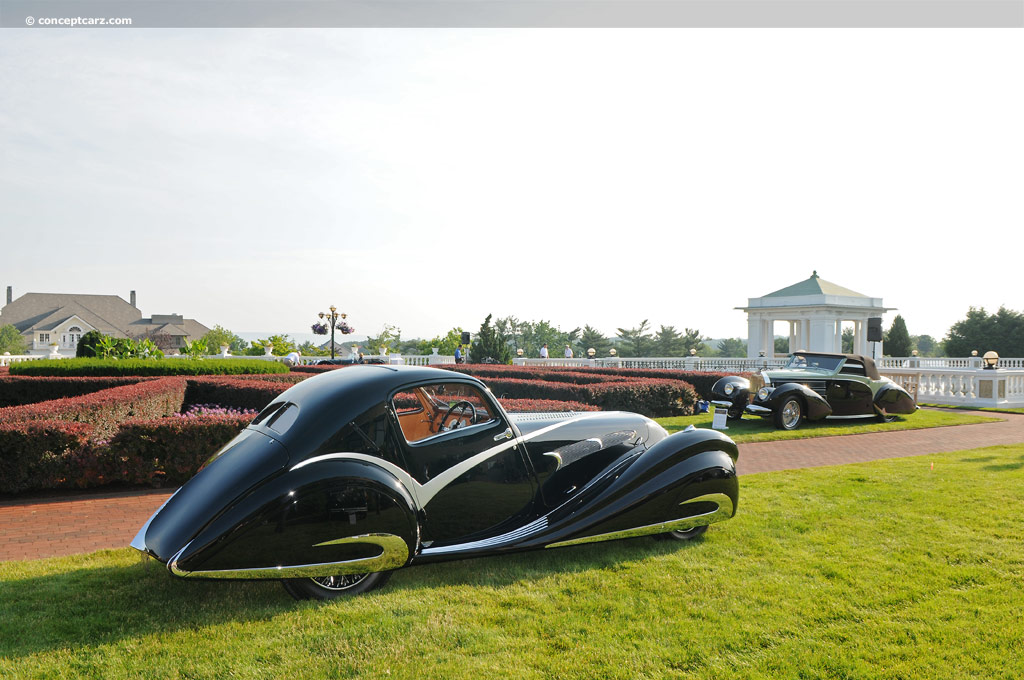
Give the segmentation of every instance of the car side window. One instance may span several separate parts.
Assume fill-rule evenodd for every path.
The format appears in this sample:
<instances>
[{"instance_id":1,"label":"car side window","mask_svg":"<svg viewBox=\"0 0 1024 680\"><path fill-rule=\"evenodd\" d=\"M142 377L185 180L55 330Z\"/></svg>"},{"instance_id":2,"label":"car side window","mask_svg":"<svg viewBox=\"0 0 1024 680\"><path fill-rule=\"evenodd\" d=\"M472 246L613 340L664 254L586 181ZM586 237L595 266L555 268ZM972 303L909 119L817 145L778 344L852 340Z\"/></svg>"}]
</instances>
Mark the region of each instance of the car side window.
<instances>
[{"instance_id":1,"label":"car side window","mask_svg":"<svg viewBox=\"0 0 1024 680\"><path fill-rule=\"evenodd\" d=\"M401 390L392 397L392 406L402 433L408 443L414 444L444 433L467 428L495 420L489 403L475 386L462 383L434 383Z\"/></svg>"},{"instance_id":2,"label":"car side window","mask_svg":"<svg viewBox=\"0 0 1024 680\"><path fill-rule=\"evenodd\" d=\"M841 374L862 376L866 376L865 368L862 363L848 361L843 366L840 371Z\"/></svg>"}]
</instances>

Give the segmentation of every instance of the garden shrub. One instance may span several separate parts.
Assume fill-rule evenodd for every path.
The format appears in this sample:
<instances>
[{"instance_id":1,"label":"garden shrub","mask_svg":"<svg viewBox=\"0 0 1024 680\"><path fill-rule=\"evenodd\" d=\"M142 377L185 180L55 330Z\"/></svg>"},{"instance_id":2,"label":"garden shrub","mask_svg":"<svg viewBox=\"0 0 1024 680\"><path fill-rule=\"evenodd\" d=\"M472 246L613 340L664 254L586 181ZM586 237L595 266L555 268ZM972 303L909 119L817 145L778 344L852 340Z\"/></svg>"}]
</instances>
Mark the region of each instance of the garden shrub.
<instances>
[{"instance_id":1,"label":"garden shrub","mask_svg":"<svg viewBox=\"0 0 1024 680\"><path fill-rule=\"evenodd\" d=\"M93 430L90 424L59 421L0 422L0 493L14 493L30 490L56 488L69 485L69 480L75 476L71 461L77 453L86 447Z\"/></svg>"},{"instance_id":2,"label":"garden shrub","mask_svg":"<svg viewBox=\"0 0 1024 680\"><path fill-rule=\"evenodd\" d=\"M113 387L132 384L154 378L126 377L50 377L46 376L34 377L0 375L0 408L41 402L54 399L75 397Z\"/></svg>"},{"instance_id":3,"label":"garden shrub","mask_svg":"<svg viewBox=\"0 0 1024 680\"><path fill-rule=\"evenodd\" d=\"M184 404L218 404L222 406L259 411L293 385L286 382L235 377L197 377L188 380L184 400Z\"/></svg>"},{"instance_id":4,"label":"garden shrub","mask_svg":"<svg viewBox=\"0 0 1024 680\"><path fill-rule=\"evenodd\" d=\"M74 359L40 360L17 363L11 367L11 375L38 376L161 376L184 375L229 375L289 373L289 368L281 362L255 359L206 359L198 361L178 358L160 359Z\"/></svg>"},{"instance_id":5,"label":"garden shrub","mask_svg":"<svg viewBox=\"0 0 1024 680\"><path fill-rule=\"evenodd\" d=\"M0 408L0 422L6 423L39 420L58 420L89 423L94 426L93 436L102 440L113 435L120 423L131 418L156 418L171 415L180 411L185 395L186 381L181 378L162 378L107 389L77 397L56 399L39 403Z\"/></svg>"},{"instance_id":6,"label":"garden shrub","mask_svg":"<svg viewBox=\"0 0 1024 680\"><path fill-rule=\"evenodd\" d=\"M225 414L129 421L124 424L93 463L98 475L115 476L130 484L147 484L155 486L182 484L194 476L205 462L252 421L254 414Z\"/></svg>"},{"instance_id":7,"label":"garden shrub","mask_svg":"<svg viewBox=\"0 0 1024 680\"><path fill-rule=\"evenodd\" d=\"M697 398L694 388L684 381L645 378L635 380L579 385L538 380L526 380L501 378L486 381L493 393L501 399L551 399L565 401L577 401L599 407L603 410L619 410L630 411L653 417L659 417L692 414Z\"/></svg>"},{"instance_id":8,"label":"garden shrub","mask_svg":"<svg viewBox=\"0 0 1024 680\"><path fill-rule=\"evenodd\" d=\"M544 399L500 399L499 401L504 409L509 413L552 412L564 412L601 411L599 407L573 401L563 401Z\"/></svg>"}]
</instances>

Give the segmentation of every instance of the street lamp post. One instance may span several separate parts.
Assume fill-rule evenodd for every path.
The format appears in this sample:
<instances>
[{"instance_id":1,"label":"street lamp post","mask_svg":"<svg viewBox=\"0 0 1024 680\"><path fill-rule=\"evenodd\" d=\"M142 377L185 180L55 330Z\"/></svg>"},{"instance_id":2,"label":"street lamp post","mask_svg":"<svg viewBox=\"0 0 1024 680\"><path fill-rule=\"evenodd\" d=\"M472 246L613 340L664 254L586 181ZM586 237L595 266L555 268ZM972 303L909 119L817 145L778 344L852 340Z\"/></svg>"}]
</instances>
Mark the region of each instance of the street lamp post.
<instances>
[{"instance_id":1,"label":"street lamp post","mask_svg":"<svg viewBox=\"0 0 1024 680\"><path fill-rule=\"evenodd\" d=\"M331 339L330 344L330 352L331 360L335 360L335 329L339 330L344 334L351 334L354 330L345 321L347 314L343 313L338 313L336 306L331 305L329 313L320 312L318 315L321 320L325 320L329 326ZM314 324L313 331L319 334L326 334L326 328L321 324ZM337 322L341 320L340 324Z\"/></svg>"}]
</instances>

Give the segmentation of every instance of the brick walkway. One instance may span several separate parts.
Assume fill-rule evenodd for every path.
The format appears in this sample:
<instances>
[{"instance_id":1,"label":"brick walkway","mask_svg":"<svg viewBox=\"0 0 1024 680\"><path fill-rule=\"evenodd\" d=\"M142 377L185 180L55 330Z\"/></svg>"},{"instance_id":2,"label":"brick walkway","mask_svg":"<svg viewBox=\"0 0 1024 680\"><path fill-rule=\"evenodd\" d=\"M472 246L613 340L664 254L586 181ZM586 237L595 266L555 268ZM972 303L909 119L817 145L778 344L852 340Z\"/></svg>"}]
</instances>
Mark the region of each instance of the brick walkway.
<instances>
[{"instance_id":1,"label":"brick walkway","mask_svg":"<svg viewBox=\"0 0 1024 680\"><path fill-rule=\"evenodd\" d=\"M170 496L172 490L152 490L0 502L0 560L26 560L91 552L100 549L125 547L152 513ZM842 464L1024 442L1024 415L1000 414L1001 422L940 428L783 441L741 444L738 466L739 474Z\"/></svg>"}]
</instances>

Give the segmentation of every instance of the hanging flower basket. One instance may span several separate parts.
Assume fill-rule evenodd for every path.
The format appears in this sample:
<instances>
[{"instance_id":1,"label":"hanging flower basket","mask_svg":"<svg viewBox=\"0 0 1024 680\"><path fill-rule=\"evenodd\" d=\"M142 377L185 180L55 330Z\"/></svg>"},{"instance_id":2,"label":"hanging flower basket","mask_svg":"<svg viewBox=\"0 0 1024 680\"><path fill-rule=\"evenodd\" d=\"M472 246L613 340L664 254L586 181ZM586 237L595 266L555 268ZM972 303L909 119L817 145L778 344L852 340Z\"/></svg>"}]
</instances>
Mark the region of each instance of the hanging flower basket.
<instances>
[{"instance_id":1,"label":"hanging flower basket","mask_svg":"<svg viewBox=\"0 0 1024 680\"><path fill-rule=\"evenodd\" d=\"M339 323L334 327L343 334L349 334L354 333L355 329L347 324L345 321Z\"/></svg>"},{"instance_id":2,"label":"hanging flower basket","mask_svg":"<svg viewBox=\"0 0 1024 680\"><path fill-rule=\"evenodd\" d=\"M325 324L319 323L314 323L311 327L312 333L319 335L325 335L329 332L329 327Z\"/></svg>"}]
</instances>

